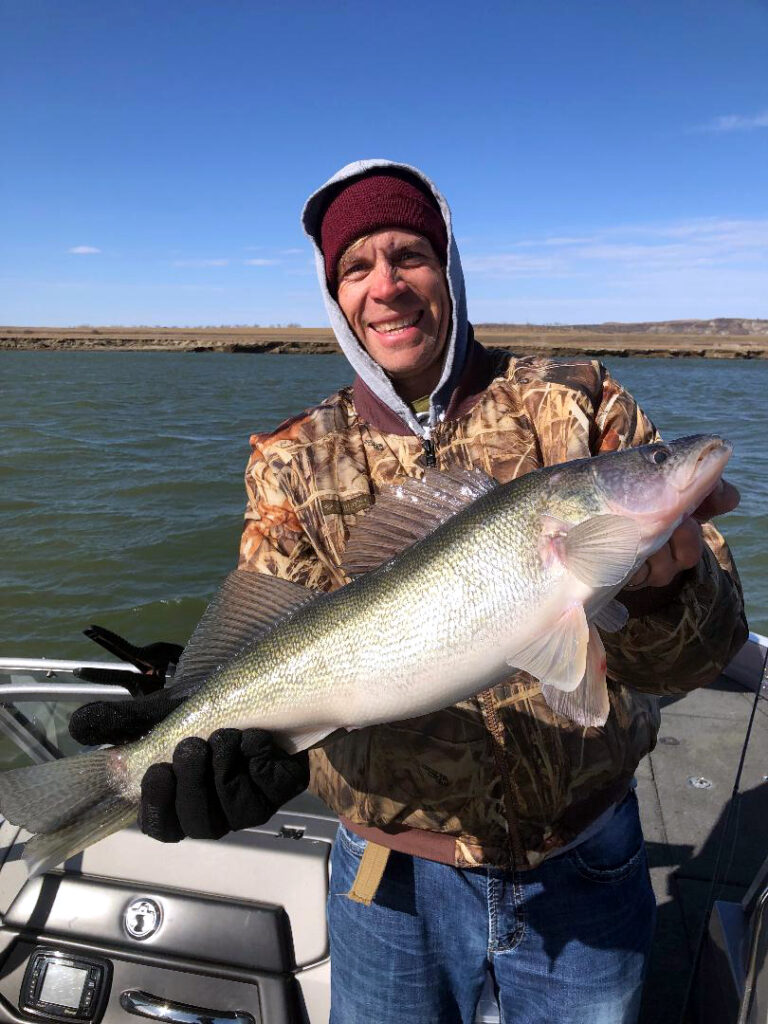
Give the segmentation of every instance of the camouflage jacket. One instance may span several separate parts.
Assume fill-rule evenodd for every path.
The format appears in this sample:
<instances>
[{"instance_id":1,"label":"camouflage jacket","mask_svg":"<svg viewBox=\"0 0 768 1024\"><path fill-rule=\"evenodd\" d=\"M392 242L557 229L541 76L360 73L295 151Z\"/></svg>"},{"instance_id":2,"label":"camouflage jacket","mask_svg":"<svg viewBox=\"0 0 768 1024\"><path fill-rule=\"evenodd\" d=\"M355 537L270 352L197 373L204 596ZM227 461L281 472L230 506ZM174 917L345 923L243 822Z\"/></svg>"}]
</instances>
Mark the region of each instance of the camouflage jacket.
<instances>
[{"instance_id":1,"label":"camouflage jacket","mask_svg":"<svg viewBox=\"0 0 768 1024\"><path fill-rule=\"evenodd\" d=\"M536 680L521 671L474 699L421 718L359 730L311 751L312 789L356 831L385 845L458 865L531 866L572 839L625 794L640 759L654 747L659 721L657 694L679 694L712 681L746 637L741 589L729 552L719 532L707 524L705 555L671 596L649 614L635 614L619 633L602 635L607 652L611 712L605 727L584 729L556 715L546 706ZM349 582L339 567L351 527L372 501L374 490L404 476L421 475L424 465L423 441L373 407L361 381L288 421L269 434L254 434L246 476L248 500L239 565L328 591ZM466 397L433 432L437 467L477 466L502 483L539 467L655 440L658 433L631 397L596 360L517 359L478 348L487 370L482 391Z\"/></svg>"}]
</instances>

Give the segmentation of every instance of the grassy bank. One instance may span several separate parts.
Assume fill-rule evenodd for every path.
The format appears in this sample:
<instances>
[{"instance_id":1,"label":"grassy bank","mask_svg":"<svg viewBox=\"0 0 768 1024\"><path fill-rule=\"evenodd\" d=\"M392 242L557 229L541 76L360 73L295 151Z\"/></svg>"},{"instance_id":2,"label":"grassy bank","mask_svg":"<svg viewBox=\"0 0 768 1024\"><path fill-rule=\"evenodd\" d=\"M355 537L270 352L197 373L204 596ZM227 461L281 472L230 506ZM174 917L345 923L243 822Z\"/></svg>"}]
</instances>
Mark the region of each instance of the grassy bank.
<instances>
[{"instance_id":1,"label":"grassy bank","mask_svg":"<svg viewBox=\"0 0 768 1024\"><path fill-rule=\"evenodd\" d=\"M607 324L578 326L476 325L476 335L484 345L509 349L518 353L550 355L586 354L609 357L638 356L657 357L768 358L768 321L725 320L721 321L682 321L653 324ZM290 327L208 327L202 328L142 327L138 328L82 326L70 328L0 327L0 350L109 350L216 352L262 352L320 354L338 352L338 346L330 329Z\"/></svg>"}]
</instances>

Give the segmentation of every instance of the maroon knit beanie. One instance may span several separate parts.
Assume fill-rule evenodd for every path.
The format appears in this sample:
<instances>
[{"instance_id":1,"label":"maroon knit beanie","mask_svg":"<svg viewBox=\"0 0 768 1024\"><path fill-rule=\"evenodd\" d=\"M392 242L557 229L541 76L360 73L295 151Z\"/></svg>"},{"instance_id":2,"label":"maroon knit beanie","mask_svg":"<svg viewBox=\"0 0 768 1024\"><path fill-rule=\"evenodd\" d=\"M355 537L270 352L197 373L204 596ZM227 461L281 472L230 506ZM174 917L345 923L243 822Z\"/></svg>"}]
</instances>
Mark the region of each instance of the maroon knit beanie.
<instances>
[{"instance_id":1,"label":"maroon knit beanie","mask_svg":"<svg viewBox=\"0 0 768 1024\"><path fill-rule=\"evenodd\" d=\"M360 236L385 228L401 228L426 236L439 259L445 263L447 251L447 236L445 224L434 197L419 187L413 180L383 172L374 172L366 176L355 180L336 195L327 208L322 219L320 233L321 248L324 256L326 276L331 290L335 292L338 260L347 247Z\"/></svg>"}]
</instances>

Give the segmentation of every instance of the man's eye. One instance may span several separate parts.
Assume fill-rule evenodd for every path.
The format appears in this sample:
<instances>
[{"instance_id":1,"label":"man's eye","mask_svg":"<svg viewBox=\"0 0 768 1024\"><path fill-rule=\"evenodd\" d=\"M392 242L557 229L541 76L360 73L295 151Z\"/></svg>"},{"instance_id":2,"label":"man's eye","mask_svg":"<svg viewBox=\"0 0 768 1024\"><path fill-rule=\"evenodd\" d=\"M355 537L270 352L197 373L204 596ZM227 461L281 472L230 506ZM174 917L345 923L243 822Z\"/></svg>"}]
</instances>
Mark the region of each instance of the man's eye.
<instances>
[{"instance_id":1,"label":"man's eye","mask_svg":"<svg viewBox=\"0 0 768 1024\"><path fill-rule=\"evenodd\" d=\"M345 266L342 270L341 276L346 277L361 273L365 268L365 264L361 262L356 262Z\"/></svg>"}]
</instances>

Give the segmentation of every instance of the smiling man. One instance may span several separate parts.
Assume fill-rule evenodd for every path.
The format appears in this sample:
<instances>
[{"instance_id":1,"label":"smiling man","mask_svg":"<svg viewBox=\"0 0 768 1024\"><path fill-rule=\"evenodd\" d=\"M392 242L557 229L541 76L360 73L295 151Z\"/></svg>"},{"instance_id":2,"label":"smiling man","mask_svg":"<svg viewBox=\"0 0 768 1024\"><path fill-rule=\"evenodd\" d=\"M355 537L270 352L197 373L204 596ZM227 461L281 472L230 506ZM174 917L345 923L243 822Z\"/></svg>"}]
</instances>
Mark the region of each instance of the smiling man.
<instances>
[{"instance_id":1,"label":"smiling man","mask_svg":"<svg viewBox=\"0 0 768 1024\"><path fill-rule=\"evenodd\" d=\"M428 239L412 232L382 229L351 244L339 260L338 271L337 299L347 321L370 356L392 379L402 397L411 401L423 393L427 398L439 376L450 315L450 302L442 266Z\"/></svg>"},{"instance_id":2,"label":"smiling man","mask_svg":"<svg viewBox=\"0 0 768 1024\"><path fill-rule=\"evenodd\" d=\"M642 568L620 596L631 616L621 632L604 635L611 711L603 727L584 729L549 709L537 680L521 671L472 700L421 718L363 729L332 739L310 753L311 787L342 819L333 854L328 916L331 944L332 1024L471 1024L486 975L492 974L505 1021L532 1024L631 1024L637 1017L655 911L632 780L638 763L654 745L660 720L655 694L681 694L712 681L747 637L741 592L728 549L707 518L736 506L738 494L723 484ZM463 275L447 202L424 174L406 165L372 160L347 166L308 200L302 219L314 247L320 284L337 339L357 374L354 383L269 433L254 434L246 478L248 501L239 565L327 591L348 582L341 565L349 534L381 488L432 467L479 467L503 483L537 468L658 439L655 429L628 393L595 360L520 358L478 345L467 320ZM208 741L183 740L171 765L153 766L144 779L141 823L147 834L175 842L185 834L217 838L228 830L260 824L307 782L306 755L288 758L259 730L223 730ZM86 736L87 742L115 741L119 735L103 731ZM119 730L140 712L120 707ZM116 716L113 704L100 717Z\"/></svg>"},{"instance_id":3,"label":"smiling man","mask_svg":"<svg viewBox=\"0 0 768 1024\"><path fill-rule=\"evenodd\" d=\"M711 681L746 637L741 593L727 547L712 526L690 518L640 570L620 597L631 613L622 632L605 636L612 711L603 729L582 729L548 709L536 681L522 672L476 699L424 718L357 731L311 752L312 787L343 821L333 853L330 905L332 1024L470 1024L487 971L494 977L505 1021L628 1024L636 1019L655 913L632 781L638 762L653 746L660 719L652 694L681 693ZM353 385L267 435L255 435L246 479L249 501L240 564L328 590L345 583L340 565L350 532L378 489L430 466L478 466L502 482L544 465L656 440L659 435L634 401L595 360L519 359L478 345L467 320L463 275L447 202L427 177L407 165L372 160L345 167L307 201L302 222L315 247L318 276L334 331L357 375ZM734 508L739 495L723 484L700 511L701 519Z\"/></svg>"},{"instance_id":4,"label":"smiling man","mask_svg":"<svg viewBox=\"0 0 768 1024\"><path fill-rule=\"evenodd\" d=\"M447 238L445 223L433 200L412 181L389 174L364 177L344 188L328 207L322 219L321 244L326 278L352 331L371 358L394 383L400 396L410 402L429 395L439 379L451 316L451 301L445 274Z\"/></svg>"}]
</instances>

